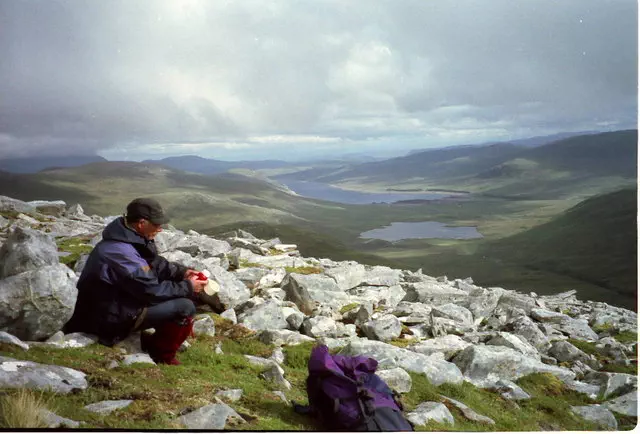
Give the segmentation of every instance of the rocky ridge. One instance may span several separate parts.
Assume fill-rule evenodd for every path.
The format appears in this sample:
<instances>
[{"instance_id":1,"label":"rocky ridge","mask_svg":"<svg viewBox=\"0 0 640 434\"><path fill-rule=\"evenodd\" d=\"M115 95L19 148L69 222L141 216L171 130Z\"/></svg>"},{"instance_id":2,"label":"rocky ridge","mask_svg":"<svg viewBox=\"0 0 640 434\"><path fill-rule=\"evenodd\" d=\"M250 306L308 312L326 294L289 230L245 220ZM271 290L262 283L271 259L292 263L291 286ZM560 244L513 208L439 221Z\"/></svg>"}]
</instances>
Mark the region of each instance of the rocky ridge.
<instances>
[{"instance_id":1,"label":"rocky ridge","mask_svg":"<svg viewBox=\"0 0 640 434\"><path fill-rule=\"evenodd\" d=\"M321 258L301 257L294 244L283 244L280 239L263 240L239 229L217 239L191 231L184 232L171 226L155 238L160 253L169 260L207 272L220 286L218 294L206 300L222 317L256 332L261 341L277 348L269 360L247 355L247 362L264 367L263 377L286 390L291 387L281 366L285 356L278 348L313 341L338 349L345 355L367 355L379 361L379 374L401 394L412 390L410 372L424 374L432 384L471 382L475 386L497 391L515 402L529 397L514 381L531 373L551 373L573 390L606 400L600 404L575 407L575 413L608 429L618 427L612 412L637 417L637 376L603 371L602 361L571 343L578 341L594 344L599 353L624 366L636 361L637 343L627 344L615 340L615 332L637 332L637 313L604 303L578 300L574 290L545 297L496 287L486 288L474 284L472 278L452 280L412 271ZM87 249L96 244L105 225L115 217L86 216L79 204L68 207L63 201L24 202L0 196L0 341L27 350L32 346L79 347L90 345L97 341L93 336L81 334L64 335L59 329L71 316L77 295L75 286L87 255L74 260L73 269L59 262L66 254L58 250L59 240L82 239ZM0 356L0 388L52 389L63 394L89 387L83 371ZM220 398L176 419L177 425L192 429L222 429L229 423L242 423L242 416ZM493 421L452 398L443 397L444 402L424 402L408 413L408 418L420 426L429 420L454 422L447 407L456 406L466 416L489 424ZM154 363L139 348L136 334L122 344L127 354L122 363ZM206 314L196 320L195 335L215 335L214 321ZM109 412L132 402L105 402L91 404L90 411ZM49 414L50 427L76 427L80 423Z\"/></svg>"}]
</instances>

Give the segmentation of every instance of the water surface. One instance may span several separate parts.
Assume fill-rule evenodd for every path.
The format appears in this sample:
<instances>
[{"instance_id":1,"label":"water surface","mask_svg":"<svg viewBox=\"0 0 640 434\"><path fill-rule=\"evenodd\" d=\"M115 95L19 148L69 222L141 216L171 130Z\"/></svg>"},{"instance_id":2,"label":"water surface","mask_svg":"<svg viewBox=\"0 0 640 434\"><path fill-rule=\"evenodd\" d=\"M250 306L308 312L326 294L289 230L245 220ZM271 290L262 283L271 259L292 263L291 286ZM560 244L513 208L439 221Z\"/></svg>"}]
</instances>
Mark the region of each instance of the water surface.
<instances>
[{"instance_id":1,"label":"water surface","mask_svg":"<svg viewBox=\"0 0 640 434\"><path fill-rule=\"evenodd\" d=\"M453 196L452 194L427 192L390 192L374 193L346 190L323 183L303 181L279 181L301 196L317 199L348 204L391 203L406 200L435 200Z\"/></svg>"},{"instance_id":2,"label":"water surface","mask_svg":"<svg viewBox=\"0 0 640 434\"><path fill-rule=\"evenodd\" d=\"M387 241L396 241L406 239L427 239L431 238L450 239L469 239L482 238L483 236L477 231L476 227L454 227L435 221L425 221L423 222L394 222L390 225L361 233L359 238L379 239Z\"/></svg>"}]
</instances>

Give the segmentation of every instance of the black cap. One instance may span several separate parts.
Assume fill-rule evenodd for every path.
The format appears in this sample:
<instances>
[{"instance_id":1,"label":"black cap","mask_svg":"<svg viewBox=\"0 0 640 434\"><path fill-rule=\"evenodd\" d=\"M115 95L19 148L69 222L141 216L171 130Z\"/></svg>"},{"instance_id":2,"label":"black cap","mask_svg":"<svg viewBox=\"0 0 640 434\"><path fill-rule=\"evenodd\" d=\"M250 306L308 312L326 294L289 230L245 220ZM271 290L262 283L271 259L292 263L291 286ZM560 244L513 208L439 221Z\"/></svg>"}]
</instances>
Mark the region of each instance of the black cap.
<instances>
[{"instance_id":1,"label":"black cap","mask_svg":"<svg viewBox=\"0 0 640 434\"><path fill-rule=\"evenodd\" d=\"M169 218L165 214L159 202L150 198L136 198L128 204L126 210L127 218L132 220L141 219L145 219L154 224L165 224L169 222Z\"/></svg>"}]
</instances>

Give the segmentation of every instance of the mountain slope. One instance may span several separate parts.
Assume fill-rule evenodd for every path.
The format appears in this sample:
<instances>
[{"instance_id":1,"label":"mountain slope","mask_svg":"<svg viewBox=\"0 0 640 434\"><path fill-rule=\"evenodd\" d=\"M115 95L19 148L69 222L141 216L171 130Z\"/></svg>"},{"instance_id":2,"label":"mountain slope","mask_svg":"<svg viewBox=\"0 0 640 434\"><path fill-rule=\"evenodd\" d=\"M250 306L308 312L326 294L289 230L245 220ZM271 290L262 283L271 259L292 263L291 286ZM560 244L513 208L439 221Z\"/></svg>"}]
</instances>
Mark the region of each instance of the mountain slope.
<instances>
[{"instance_id":1,"label":"mountain slope","mask_svg":"<svg viewBox=\"0 0 640 434\"><path fill-rule=\"evenodd\" d=\"M496 241L483 246L480 253L523 265L530 268L542 269L586 281L628 297L637 297L637 191L633 189L624 189L618 191L589 198L546 223L519 234Z\"/></svg>"},{"instance_id":2,"label":"mountain slope","mask_svg":"<svg viewBox=\"0 0 640 434\"><path fill-rule=\"evenodd\" d=\"M35 173L47 168L66 167L73 167L96 162L102 162L107 160L97 155L68 155L66 156L50 156L40 157L36 156L21 158L14 158L0 159L0 171L4 171L12 173Z\"/></svg>"},{"instance_id":3,"label":"mountain slope","mask_svg":"<svg viewBox=\"0 0 640 434\"><path fill-rule=\"evenodd\" d=\"M380 188L440 188L462 190L490 195L531 199L551 199L575 196L583 198L591 195L610 191L635 184L637 177L637 129L606 133L582 135L559 140L548 144L532 148L503 143L484 146L464 146L430 150L403 157L372 163L340 167L336 169L315 168L278 177L283 183L290 179L324 182L335 184L345 183L357 186L374 185Z\"/></svg>"},{"instance_id":4,"label":"mountain slope","mask_svg":"<svg viewBox=\"0 0 640 434\"><path fill-rule=\"evenodd\" d=\"M174 169L205 174L213 174L222 173L234 169L248 169L252 170L263 169L272 169L293 166L296 164L283 161L275 160L247 161L225 161L205 158L193 155L170 157L158 160L146 160L142 163L157 163Z\"/></svg>"},{"instance_id":5,"label":"mountain slope","mask_svg":"<svg viewBox=\"0 0 640 434\"><path fill-rule=\"evenodd\" d=\"M225 174L210 176L180 171L158 165L132 162L102 162L71 168L49 170L33 174L11 174L0 171L0 194L24 200L63 200L69 204L81 203L88 214L113 215L120 214L128 201L139 196L153 196L163 204L175 223L196 229L209 228L216 225L246 220L259 220L271 223L301 220L295 214L295 209L301 206L312 207L316 206L314 201L291 195L273 184L235 174Z\"/></svg>"}]
</instances>

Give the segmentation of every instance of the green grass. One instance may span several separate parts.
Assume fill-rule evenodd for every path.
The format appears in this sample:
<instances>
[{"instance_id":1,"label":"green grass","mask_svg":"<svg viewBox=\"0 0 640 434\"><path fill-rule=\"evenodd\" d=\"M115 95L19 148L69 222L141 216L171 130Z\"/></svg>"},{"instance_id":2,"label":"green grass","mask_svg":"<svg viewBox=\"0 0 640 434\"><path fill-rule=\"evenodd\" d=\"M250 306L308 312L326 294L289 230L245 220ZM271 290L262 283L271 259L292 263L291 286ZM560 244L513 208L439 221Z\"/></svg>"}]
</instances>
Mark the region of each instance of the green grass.
<instances>
[{"instance_id":1,"label":"green grass","mask_svg":"<svg viewBox=\"0 0 640 434\"><path fill-rule=\"evenodd\" d=\"M321 268L311 266L299 267L294 267L288 266L284 268L287 273L310 274L319 274L323 272L323 269Z\"/></svg>"},{"instance_id":2,"label":"green grass","mask_svg":"<svg viewBox=\"0 0 640 434\"><path fill-rule=\"evenodd\" d=\"M87 243L91 240L91 237L70 237L68 238L59 238L56 242L58 247L58 251L71 253L68 255L59 257L60 263L66 264L72 269L81 255L90 253L94 247Z\"/></svg>"},{"instance_id":3,"label":"green grass","mask_svg":"<svg viewBox=\"0 0 640 434\"><path fill-rule=\"evenodd\" d=\"M520 401L517 406L512 402L503 398L497 393L478 388L467 382L458 385L448 384L433 386L424 375L411 373L413 386L411 391L401 398L408 412L422 402L427 401L441 402L440 394L455 399L465 404L477 412L494 420L497 424L493 425L467 420L457 408L447 405L455 420L455 426L431 422L417 430L436 431L538 431L561 430L584 430L595 429L593 425L574 415L569 409L569 405L583 405L590 402L588 398L557 385L559 381L555 377L535 374L523 378L518 383L534 396L530 401ZM550 396L550 391L555 394Z\"/></svg>"},{"instance_id":4,"label":"green grass","mask_svg":"<svg viewBox=\"0 0 640 434\"><path fill-rule=\"evenodd\" d=\"M243 358L245 354L268 357L274 348L257 340L256 334L213 314L217 336L190 339L191 347L179 355L181 366L153 366L140 364L108 370L109 362L123 357L118 348L110 348L95 344L86 348L64 349L33 347L28 351L3 343L0 348L3 355L18 359L65 366L86 372L90 387L83 391L65 395L42 392L45 402L55 402L56 413L73 420L85 422L84 429L112 429L145 430L179 429L176 420L179 415L214 401L215 393L220 390L240 388L244 391L242 399L230 405L249 422L229 429L255 431L311 431L321 428L311 418L297 414L273 393L278 387L258 377L262 369L251 365ZM442 395L461 401L476 411L497 421L495 426L467 421L456 408L449 408L456 421L455 427L431 422L419 430L458 431L587 430L595 428L571 413L568 406L592 403L590 399L564 387L558 379L548 374L535 374L523 378L517 382L534 397L531 401L519 403L520 408L497 393L477 388L469 383L433 386L424 375L411 373L413 388L401 398L407 412L425 401L439 401ZM314 344L307 343L285 348L285 376L292 385L292 390L284 392L288 399L303 404L307 403L305 388L309 355ZM132 405L108 415L97 415L82 409L85 405L107 399L134 399ZM632 426L634 419L617 416L624 426ZM221 343L224 354L216 354L212 348Z\"/></svg>"},{"instance_id":5,"label":"green grass","mask_svg":"<svg viewBox=\"0 0 640 434\"><path fill-rule=\"evenodd\" d=\"M637 360L632 360L630 364L628 365L616 362L612 359L599 352L596 348L596 343L582 341L574 339L568 339L568 341L579 349L588 354L595 356L597 360L603 364L602 371L609 372L625 373L634 375L638 375L638 364ZM636 336L636 340L632 342L637 342L637 334Z\"/></svg>"}]
</instances>

